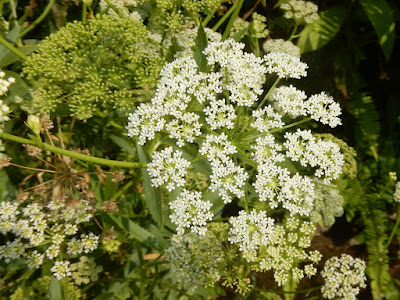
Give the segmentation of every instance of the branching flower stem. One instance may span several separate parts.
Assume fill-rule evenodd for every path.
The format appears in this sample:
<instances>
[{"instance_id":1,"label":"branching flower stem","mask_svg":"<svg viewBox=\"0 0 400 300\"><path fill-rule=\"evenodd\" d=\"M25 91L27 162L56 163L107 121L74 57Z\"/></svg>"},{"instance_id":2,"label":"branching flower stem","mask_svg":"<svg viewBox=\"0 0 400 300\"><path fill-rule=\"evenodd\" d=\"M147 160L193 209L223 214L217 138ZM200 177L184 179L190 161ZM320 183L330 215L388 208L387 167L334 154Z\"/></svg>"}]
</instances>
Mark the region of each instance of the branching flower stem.
<instances>
[{"instance_id":1,"label":"branching flower stem","mask_svg":"<svg viewBox=\"0 0 400 300\"><path fill-rule=\"evenodd\" d=\"M63 155L71 157L77 159L93 163L103 165L113 166L127 168L146 168L148 164L136 162L118 161L101 158L95 157L75 152L50 145L46 143L42 143L28 139L16 136L6 133L0 133L0 138L2 138L13 141L19 143L31 145L35 146L44 150Z\"/></svg>"},{"instance_id":2,"label":"branching flower stem","mask_svg":"<svg viewBox=\"0 0 400 300\"><path fill-rule=\"evenodd\" d=\"M262 101L257 108L258 109L260 109L264 104L273 90L279 82L281 78L279 77L278 77L267 93Z\"/></svg>"}]
</instances>

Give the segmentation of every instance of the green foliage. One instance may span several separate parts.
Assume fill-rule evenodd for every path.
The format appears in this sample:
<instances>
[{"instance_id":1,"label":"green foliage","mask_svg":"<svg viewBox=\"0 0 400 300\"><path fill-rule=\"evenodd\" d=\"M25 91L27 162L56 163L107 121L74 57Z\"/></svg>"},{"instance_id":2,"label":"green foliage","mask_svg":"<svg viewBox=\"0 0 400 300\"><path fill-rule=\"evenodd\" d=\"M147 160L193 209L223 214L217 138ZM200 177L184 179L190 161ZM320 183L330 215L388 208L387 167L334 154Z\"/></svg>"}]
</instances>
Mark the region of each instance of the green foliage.
<instances>
[{"instance_id":1,"label":"green foliage","mask_svg":"<svg viewBox=\"0 0 400 300\"><path fill-rule=\"evenodd\" d=\"M346 12L343 6L338 5L330 8L320 13L320 18L313 23L306 25L302 32L300 33L300 37L296 45L301 49L302 52L308 52L317 50L321 48L334 38L340 29L344 21Z\"/></svg>"},{"instance_id":2,"label":"green foliage","mask_svg":"<svg viewBox=\"0 0 400 300\"><path fill-rule=\"evenodd\" d=\"M30 56L25 65L24 71L30 81L35 81L32 100L26 103L25 107L31 112L51 113L55 111L64 102L70 110L72 115L84 120L93 116L99 110L107 112L113 109L132 109L138 102L144 100L142 96L146 90L155 86L162 63L159 53L159 45L150 38L145 26L139 21L132 19L124 19L107 16L98 16L86 23L76 22L70 23L56 33L49 36L46 40L42 42L36 53Z\"/></svg>"},{"instance_id":3,"label":"green foliage","mask_svg":"<svg viewBox=\"0 0 400 300\"><path fill-rule=\"evenodd\" d=\"M400 294L395 287L389 272L389 259L386 244L388 237L386 230L388 226L388 215L384 210L377 208L369 209L367 205L372 202L365 201L365 205L362 211L362 216L365 227L364 231L369 260L366 271L371 280L371 286L374 299L381 299L384 297L387 299L399 299Z\"/></svg>"},{"instance_id":4,"label":"green foliage","mask_svg":"<svg viewBox=\"0 0 400 300\"><path fill-rule=\"evenodd\" d=\"M382 50L387 60L389 59L393 50L395 39L395 24L393 16L392 9L389 5L385 0L359 0L359 1L373 26L379 41Z\"/></svg>"}]
</instances>

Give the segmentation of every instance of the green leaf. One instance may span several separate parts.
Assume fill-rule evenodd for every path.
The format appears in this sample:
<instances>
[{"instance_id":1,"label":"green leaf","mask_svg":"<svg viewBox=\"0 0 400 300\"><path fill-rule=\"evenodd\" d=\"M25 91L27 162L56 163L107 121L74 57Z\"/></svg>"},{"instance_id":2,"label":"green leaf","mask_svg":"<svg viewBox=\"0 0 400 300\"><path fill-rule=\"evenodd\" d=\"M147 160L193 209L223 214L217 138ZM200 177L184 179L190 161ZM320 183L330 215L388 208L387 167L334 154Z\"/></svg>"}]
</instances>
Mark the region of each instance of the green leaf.
<instances>
[{"instance_id":1,"label":"green leaf","mask_svg":"<svg viewBox=\"0 0 400 300\"><path fill-rule=\"evenodd\" d=\"M49 290L49 300L63 300L62 292L62 288L60 282L60 281L53 277L51 280Z\"/></svg>"},{"instance_id":2,"label":"green leaf","mask_svg":"<svg viewBox=\"0 0 400 300\"><path fill-rule=\"evenodd\" d=\"M134 156L135 155L135 151L131 144L125 139L118 136L112 135L111 134L110 139L122 149L129 153L130 154Z\"/></svg>"},{"instance_id":3,"label":"green leaf","mask_svg":"<svg viewBox=\"0 0 400 300\"><path fill-rule=\"evenodd\" d=\"M147 171L144 167L142 170L144 191L145 199L147 206L153 218L159 226L163 226L164 224L162 210L162 205L161 192L159 188L156 188L151 185L151 179ZM151 160L145 148L138 144L137 145L137 149L140 163L149 163Z\"/></svg>"},{"instance_id":4,"label":"green leaf","mask_svg":"<svg viewBox=\"0 0 400 300\"><path fill-rule=\"evenodd\" d=\"M207 64L207 62L205 54L203 54L203 50L207 47L207 38L206 34L202 25L200 24L195 42L194 51L194 58L198 66L198 70L201 72L205 72L209 71L209 67Z\"/></svg>"},{"instance_id":5,"label":"green leaf","mask_svg":"<svg viewBox=\"0 0 400 300\"><path fill-rule=\"evenodd\" d=\"M140 226L132 221L128 218L122 216L118 216L110 214L109 216L121 229L125 229L131 237L148 246L161 251L166 247L166 242L162 239L155 236L149 231Z\"/></svg>"},{"instance_id":6,"label":"green leaf","mask_svg":"<svg viewBox=\"0 0 400 300\"><path fill-rule=\"evenodd\" d=\"M3 201L13 201L16 197L16 190L14 186L12 185L6 172L4 169L0 169L0 202Z\"/></svg>"},{"instance_id":7,"label":"green leaf","mask_svg":"<svg viewBox=\"0 0 400 300\"><path fill-rule=\"evenodd\" d=\"M389 60L392 52L395 39L395 22L394 22L392 10L388 3L384 0L359 0L364 10L373 26L376 33L378 37L381 48L387 60Z\"/></svg>"},{"instance_id":8,"label":"green leaf","mask_svg":"<svg viewBox=\"0 0 400 300\"><path fill-rule=\"evenodd\" d=\"M303 53L306 52L314 51L321 48L327 44L337 33L340 29L344 21L346 11L343 6L335 6L331 8L320 13L320 18L315 22L311 24L306 25L300 35L297 45Z\"/></svg>"}]
</instances>

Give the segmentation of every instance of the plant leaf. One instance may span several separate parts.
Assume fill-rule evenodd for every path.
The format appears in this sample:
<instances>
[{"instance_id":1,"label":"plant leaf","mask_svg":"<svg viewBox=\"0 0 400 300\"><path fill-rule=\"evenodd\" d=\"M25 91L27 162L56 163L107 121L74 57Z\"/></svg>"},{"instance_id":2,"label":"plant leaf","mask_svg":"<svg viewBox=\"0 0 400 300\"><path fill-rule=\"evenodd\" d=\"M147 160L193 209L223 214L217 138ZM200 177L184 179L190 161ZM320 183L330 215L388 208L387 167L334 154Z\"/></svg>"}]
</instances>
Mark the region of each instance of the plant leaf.
<instances>
[{"instance_id":1,"label":"plant leaf","mask_svg":"<svg viewBox=\"0 0 400 300\"><path fill-rule=\"evenodd\" d=\"M194 58L198 66L198 70L201 72L206 72L208 71L208 67L206 57L204 53L203 55L203 50L207 47L207 43L208 43L206 34L202 25L200 24L199 28L198 29L197 36L195 40L194 53Z\"/></svg>"},{"instance_id":2,"label":"plant leaf","mask_svg":"<svg viewBox=\"0 0 400 300\"><path fill-rule=\"evenodd\" d=\"M121 216L113 215L108 215L121 229L125 229L131 237L148 246L161 251L166 247L166 242L163 240L155 236L149 231L140 226L132 221L128 218Z\"/></svg>"},{"instance_id":3,"label":"plant leaf","mask_svg":"<svg viewBox=\"0 0 400 300\"><path fill-rule=\"evenodd\" d=\"M379 41L382 50L387 60L389 60L392 52L395 39L395 23L393 17L392 9L386 1L387 0L359 0L364 10L373 26Z\"/></svg>"},{"instance_id":4,"label":"plant leaf","mask_svg":"<svg viewBox=\"0 0 400 300\"><path fill-rule=\"evenodd\" d=\"M151 185L151 179L146 169L142 169L143 181L144 192L145 196L145 200L151 215L156 222L159 226L163 226L164 224L162 212L162 205L161 192L159 188L156 188ZM145 148L138 144L137 145L137 149L140 163L147 163L151 161L151 160Z\"/></svg>"},{"instance_id":5,"label":"plant leaf","mask_svg":"<svg viewBox=\"0 0 400 300\"><path fill-rule=\"evenodd\" d=\"M53 277L51 280L49 288L49 299L52 300L63 300L62 289L60 282L60 281Z\"/></svg>"},{"instance_id":6,"label":"plant leaf","mask_svg":"<svg viewBox=\"0 0 400 300\"><path fill-rule=\"evenodd\" d=\"M327 44L337 33L340 29L343 23L346 11L343 6L335 6L331 8L320 13L320 18L315 22L311 24L306 25L300 35L297 45L303 53L306 52L314 51L321 48Z\"/></svg>"}]
</instances>

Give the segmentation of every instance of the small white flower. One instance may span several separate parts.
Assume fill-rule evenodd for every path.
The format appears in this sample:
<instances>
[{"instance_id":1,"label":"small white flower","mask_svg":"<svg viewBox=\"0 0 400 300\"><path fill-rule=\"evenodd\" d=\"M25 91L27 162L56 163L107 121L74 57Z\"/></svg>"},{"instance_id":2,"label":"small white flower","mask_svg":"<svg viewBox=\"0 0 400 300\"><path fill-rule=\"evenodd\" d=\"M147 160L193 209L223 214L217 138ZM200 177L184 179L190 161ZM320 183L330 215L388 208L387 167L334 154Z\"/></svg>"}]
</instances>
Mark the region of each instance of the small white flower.
<instances>
[{"instance_id":1,"label":"small white flower","mask_svg":"<svg viewBox=\"0 0 400 300\"><path fill-rule=\"evenodd\" d=\"M276 101L280 108L287 114L294 118L301 115L303 116L307 115L307 111L305 101L307 98L306 94L302 91L295 88L295 87L291 85L289 86L283 86L276 88L273 92L272 96L272 100Z\"/></svg>"},{"instance_id":2,"label":"small white flower","mask_svg":"<svg viewBox=\"0 0 400 300\"><path fill-rule=\"evenodd\" d=\"M333 257L326 261L323 271L319 274L325 279L325 283L321 290L324 298L328 299L332 299L336 297L341 297L352 300L358 299L356 297L361 288L365 288L366 277L364 273L366 266L365 262L360 259L351 256L347 254L342 254L340 258L336 257Z\"/></svg>"},{"instance_id":3,"label":"small white flower","mask_svg":"<svg viewBox=\"0 0 400 300\"><path fill-rule=\"evenodd\" d=\"M281 9L285 10L284 17L288 19L295 19L296 22L300 24L309 24L314 22L319 19L318 10L318 6L313 3L309 1L297 0L291 0L280 5Z\"/></svg>"},{"instance_id":4,"label":"small white flower","mask_svg":"<svg viewBox=\"0 0 400 300\"><path fill-rule=\"evenodd\" d=\"M397 182L395 187L395 191L393 195L394 201L398 203L400 203L400 182Z\"/></svg>"},{"instance_id":5,"label":"small white flower","mask_svg":"<svg viewBox=\"0 0 400 300\"><path fill-rule=\"evenodd\" d=\"M253 210L249 213L246 213L246 211L242 210L237 217L231 217L229 221L232 227L229 231L229 237L228 239L231 244L238 243L239 245L239 250L245 252L249 261L255 259L257 249L261 246L265 246L269 244L274 230L274 220L266 216L266 211L259 211Z\"/></svg>"},{"instance_id":6,"label":"small white flower","mask_svg":"<svg viewBox=\"0 0 400 300\"><path fill-rule=\"evenodd\" d=\"M268 134L263 137L259 137L255 140L256 144L250 147L256 151L252 156L256 161L259 164L270 162L282 162L285 158L283 154L279 153L279 151L282 151L282 146L275 142L275 138L272 134Z\"/></svg>"},{"instance_id":7,"label":"small white flower","mask_svg":"<svg viewBox=\"0 0 400 300\"><path fill-rule=\"evenodd\" d=\"M218 160L212 161L212 173L210 176L211 183L210 187L209 187L211 191L218 191L223 200L225 204L232 202L233 194L240 198L244 197L245 195L243 188L249 176L241 166L237 166L232 160L228 159L223 161Z\"/></svg>"},{"instance_id":8,"label":"small white flower","mask_svg":"<svg viewBox=\"0 0 400 300\"><path fill-rule=\"evenodd\" d=\"M328 95L324 92L319 93L321 94L313 95L307 100L305 104L310 115L313 120L319 121L323 124L326 124L333 128L337 126L342 124L340 118L337 116L341 115L341 109L338 103L334 101L332 97Z\"/></svg>"},{"instance_id":9,"label":"small white flower","mask_svg":"<svg viewBox=\"0 0 400 300\"><path fill-rule=\"evenodd\" d=\"M201 235L205 234L207 230L205 226L207 221L211 221L214 215L210 210L212 205L211 202L202 200L202 193L198 191L189 191L184 188L181 194L175 201L170 202L170 208L173 212L170 216L172 222L178 226L177 229L178 234L183 234L186 228L190 228L192 232L197 233Z\"/></svg>"},{"instance_id":10,"label":"small white flower","mask_svg":"<svg viewBox=\"0 0 400 300\"><path fill-rule=\"evenodd\" d=\"M185 142L193 143L195 137L201 135L200 129L203 125L198 122L199 116L194 113L189 112L182 114L178 117L170 122L164 126L169 133L169 137L177 139L177 145L182 148L185 144Z\"/></svg>"},{"instance_id":11,"label":"small white flower","mask_svg":"<svg viewBox=\"0 0 400 300\"><path fill-rule=\"evenodd\" d=\"M178 187L184 186L185 182L186 182L185 177L187 173L187 168L189 168L190 164L187 160L182 157L183 153L180 151L174 151L172 147L168 147L163 150L154 153L152 158L152 162L148 164L148 171L151 178L153 187L158 187L164 184L167 184L166 188L171 191Z\"/></svg>"},{"instance_id":12,"label":"small white flower","mask_svg":"<svg viewBox=\"0 0 400 300\"><path fill-rule=\"evenodd\" d=\"M216 161L217 160L221 160L225 161L225 160L229 159L229 155L236 153L236 147L228 140L228 136L224 133L218 135L220 136L216 135L210 134L206 136L206 141L204 142L199 150L199 154L206 156L210 162Z\"/></svg>"},{"instance_id":13,"label":"small white flower","mask_svg":"<svg viewBox=\"0 0 400 300\"><path fill-rule=\"evenodd\" d=\"M300 58L301 54L300 53L300 48L295 45L290 41L286 41L282 39L269 39L263 44L263 48L265 52L281 52L289 54L293 56L298 57Z\"/></svg>"},{"instance_id":14,"label":"small white flower","mask_svg":"<svg viewBox=\"0 0 400 300\"><path fill-rule=\"evenodd\" d=\"M225 127L228 129L233 129L235 123L234 122L236 118L235 110L232 105L226 105L224 98L219 100L215 100L210 102L209 106L208 106L203 110L207 116L206 121L210 126L211 130L215 130L219 128Z\"/></svg>"},{"instance_id":15,"label":"small white flower","mask_svg":"<svg viewBox=\"0 0 400 300\"><path fill-rule=\"evenodd\" d=\"M164 127L165 121L163 118L164 116L162 107L153 105L148 103L142 103L136 110L134 113L130 113L128 118L129 122L126 128L130 137L138 136L140 145L145 145L146 140L150 140L154 139L156 132L161 131Z\"/></svg>"},{"instance_id":16,"label":"small white flower","mask_svg":"<svg viewBox=\"0 0 400 300\"><path fill-rule=\"evenodd\" d=\"M70 266L69 268L70 262L68 261L56 261L54 265L50 270L57 279L60 280L63 278L71 276L72 272L71 274Z\"/></svg>"},{"instance_id":17,"label":"small white flower","mask_svg":"<svg viewBox=\"0 0 400 300\"><path fill-rule=\"evenodd\" d=\"M255 128L260 132L267 132L271 129L276 128L280 128L284 126L284 124L281 119L282 118L280 114L275 112L272 106L269 105L263 108L264 109L253 110L252 114L255 119L255 121L250 125Z\"/></svg>"},{"instance_id":18,"label":"small white flower","mask_svg":"<svg viewBox=\"0 0 400 300\"><path fill-rule=\"evenodd\" d=\"M267 73L275 73L281 78L292 78L301 79L299 78L307 76L306 68L308 68L307 64L301 62L299 58L286 53L278 52L273 52L268 54L264 57L267 67Z\"/></svg>"},{"instance_id":19,"label":"small white flower","mask_svg":"<svg viewBox=\"0 0 400 300\"><path fill-rule=\"evenodd\" d=\"M94 234L95 233L90 232L89 234L82 234L81 237L81 241L83 248L83 252L88 253L92 252L93 251L98 247L99 241L99 237Z\"/></svg>"}]
</instances>

